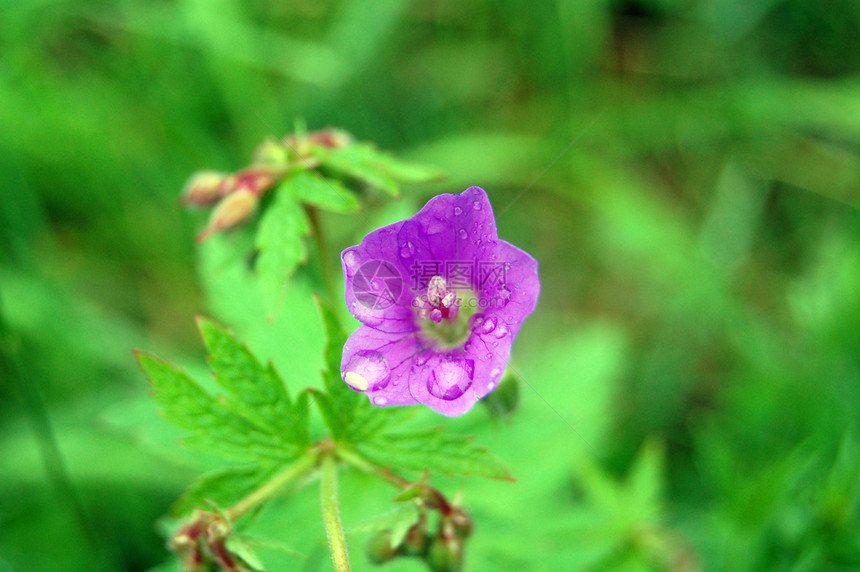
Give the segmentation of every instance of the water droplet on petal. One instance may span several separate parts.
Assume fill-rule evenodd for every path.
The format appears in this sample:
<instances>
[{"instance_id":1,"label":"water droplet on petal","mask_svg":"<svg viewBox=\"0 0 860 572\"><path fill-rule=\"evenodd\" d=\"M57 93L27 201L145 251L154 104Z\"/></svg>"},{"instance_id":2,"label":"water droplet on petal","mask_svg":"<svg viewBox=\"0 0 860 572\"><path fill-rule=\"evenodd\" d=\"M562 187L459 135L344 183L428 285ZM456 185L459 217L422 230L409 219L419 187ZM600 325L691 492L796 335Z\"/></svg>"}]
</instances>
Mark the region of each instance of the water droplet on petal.
<instances>
[{"instance_id":1,"label":"water droplet on petal","mask_svg":"<svg viewBox=\"0 0 860 572\"><path fill-rule=\"evenodd\" d=\"M500 321L496 328L493 335L497 338L502 338L508 334L509 330L506 324Z\"/></svg>"},{"instance_id":2,"label":"water droplet on petal","mask_svg":"<svg viewBox=\"0 0 860 572\"><path fill-rule=\"evenodd\" d=\"M490 333L494 331L497 326L497 319L492 316L486 316L478 326L477 325L476 331L480 334L485 335Z\"/></svg>"},{"instance_id":3,"label":"water droplet on petal","mask_svg":"<svg viewBox=\"0 0 860 572\"><path fill-rule=\"evenodd\" d=\"M376 326L383 322L383 314L381 310L375 309L358 301L354 301L350 306L351 314L362 323L369 326Z\"/></svg>"},{"instance_id":4,"label":"water droplet on petal","mask_svg":"<svg viewBox=\"0 0 860 572\"><path fill-rule=\"evenodd\" d=\"M495 387L497 385L493 382L491 382L487 384L488 391L492 391Z\"/></svg>"},{"instance_id":5,"label":"water droplet on petal","mask_svg":"<svg viewBox=\"0 0 860 572\"><path fill-rule=\"evenodd\" d=\"M414 254L414 246L409 240L401 245L400 250L400 256L404 258L408 258Z\"/></svg>"},{"instance_id":6,"label":"water droplet on petal","mask_svg":"<svg viewBox=\"0 0 860 572\"><path fill-rule=\"evenodd\" d=\"M349 250L343 254L343 260L348 270L354 271L358 268L359 264L359 259L358 255L355 250Z\"/></svg>"},{"instance_id":7,"label":"water droplet on petal","mask_svg":"<svg viewBox=\"0 0 860 572\"><path fill-rule=\"evenodd\" d=\"M488 360L492 358L492 354L490 353L488 353L483 356L483 359Z\"/></svg>"},{"instance_id":8,"label":"water droplet on petal","mask_svg":"<svg viewBox=\"0 0 860 572\"><path fill-rule=\"evenodd\" d=\"M358 391L377 390L384 388L388 384L390 377L390 369L387 360L378 352L370 350L364 350L355 354L349 362L344 373L344 381Z\"/></svg>"},{"instance_id":9,"label":"water droplet on petal","mask_svg":"<svg viewBox=\"0 0 860 572\"><path fill-rule=\"evenodd\" d=\"M468 234L466 230L464 229L460 229L458 234L460 238L465 240L466 239L468 238Z\"/></svg>"},{"instance_id":10,"label":"water droplet on petal","mask_svg":"<svg viewBox=\"0 0 860 572\"><path fill-rule=\"evenodd\" d=\"M489 374L491 378L496 379L501 374L501 370L498 368L493 368L490 372L490 374Z\"/></svg>"},{"instance_id":11,"label":"water droplet on petal","mask_svg":"<svg viewBox=\"0 0 860 572\"><path fill-rule=\"evenodd\" d=\"M432 372L427 385L428 391L437 398L445 400L452 400L461 396L471 385L474 373L474 361L466 359L454 359L441 362Z\"/></svg>"},{"instance_id":12,"label":"water droplet on petal","mask_svg":"<svg viewBox=\"0 0 860 572\"><path fill-rule=\"evenodd\" d=\"M506 287L502 287L497 290L495 303L498 308L503 308L509 303L511 296L511 291Z\"/></svg>"},{"instance_id":13,"label":"water droplet on petal","mask_svg":"<svg viewBox=\"0 0 860 572\"><path fill-rule=\"evenodd\" d=\"M458 206L455 206L454 210L454 214L457 215L463 214L462 213L462 208Z\"/></svg>"},{"instance_id":14,"label":"water droplet on petal","mask_svg":"<svg viewBox=\"0 0 860 572\"><path fill-rule=\"evenodd\" d=\"M480 201L474 201L473 205L473 209L475 210L479 210L481 209L481 205Z\"/></svg>"},{"instance_id":15,"label":"water droplet on petal","mask_svg":"<svg viewBox=\"0 0 860 572\"><path fill-rule=\"evenodd\" d=\"M485 319L484 314L477 313L471 316L468 321L468 326L471 331L474 331L482 325Z\"/></svg>"},{"instance_id":16,"label":"water droplet on petal","mask_svg":"<svg viewBox=\"0 0 860 572\"><path fill-rule=\"evenodd\" d=\"M388 400L384 397L380 396L372 398L372 402L376 405L379 406L383 406L387 404Z\"/></svg>"}]
</instances>

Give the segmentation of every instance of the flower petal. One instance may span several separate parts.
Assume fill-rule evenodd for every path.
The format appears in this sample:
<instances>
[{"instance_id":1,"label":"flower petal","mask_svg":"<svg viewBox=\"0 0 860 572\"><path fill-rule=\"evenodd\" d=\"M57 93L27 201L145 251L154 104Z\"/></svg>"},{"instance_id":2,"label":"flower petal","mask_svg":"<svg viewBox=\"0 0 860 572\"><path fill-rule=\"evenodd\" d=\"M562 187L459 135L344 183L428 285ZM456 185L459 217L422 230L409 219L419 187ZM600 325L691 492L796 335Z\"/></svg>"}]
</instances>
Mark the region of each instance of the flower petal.
<instances>
[{"instance_id":1,"label":"flower petal","mask_svg":"<svg viewBox=\"0 0 860 572\"><path fill-rule=\"evenodd\" d=\"M498 316L510 330L511 340L515 338L523 322L535 309L540 291L537 261L527 253L503 240L497 240L495 249L496 261L500 263L498 274L483 281L480 294L482 301L486 300L487 306L485 314Z\"/></svg>"},{"instance_id":2,"label":"flower petal","mask_svg":"<svg viewBox=\"0 0 860 572\"><path fill-rule=\"evenodd\" d=\"M417 403L409 389L407 378L416 356L422 349L416 336L409 334L384 332L368 326L360 326L348 339L344 346L341 367L341 376L345 383L355 390L366 393L375 405L413 405Z\"/></svg>"}]
</instances>

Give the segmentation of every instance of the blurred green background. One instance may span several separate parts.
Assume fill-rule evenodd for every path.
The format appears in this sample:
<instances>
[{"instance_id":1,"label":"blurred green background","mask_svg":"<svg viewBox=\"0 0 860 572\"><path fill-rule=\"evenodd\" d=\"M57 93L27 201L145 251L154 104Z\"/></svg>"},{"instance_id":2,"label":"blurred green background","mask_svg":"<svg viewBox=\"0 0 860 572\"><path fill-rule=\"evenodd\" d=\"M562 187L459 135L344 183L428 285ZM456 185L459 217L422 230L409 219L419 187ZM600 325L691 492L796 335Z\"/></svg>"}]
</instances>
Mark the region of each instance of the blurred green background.
<instances>
[{"instance_id":1,"label":"blurred green background","mask_svg":"<svg viewBox=\"0 0 860 572\"><path fill-rule=\"evenodd\" d=\"M315 2L6 0L0 6L0 295L3 335L0 393L0 570L146 570L167 558L157 521L192 478L216 462L178 446L179 433L158 416L131 350L151 349L205 376L205 363L192 316L208 314L234 328L262 358L272 358L294 389L318 383L323 333L305 283L300 281L281 312L268 321L255 294L227 275L201 282L193 237L206 217L181 210L176 199L189 173L202 168L238 170L265 136L290 133L298 119L312 129L336 125L399 155L443 168L449 177L441 183L407 188L399 202L376 197L362 217L326 217L333 252L355 242L374 225L410 216L431 195L481 184L494 203L501 235L541 261L542 299L515 346L515 367L523 378L520 412L508 423L492 418L483 407L452 421L423 411L421 421L475 434L510 466L517 484L468 479L437 480L451 494L460 487L477 527L468 549L467 570L857 570L860 566L860 312L860 2L792 0L484 1L471 3L346 0ZM326 570L329 566L314 488L271 505L252 526L254 534L283 542L300 552L262 551L272 569ZM346 472L342 490L346 529L390 509L393 490ZM366 534L349 533L356 570L372 569L361 554ZM421 570L418 561L393 562L386 570Z\"/></svg>"}]
</instances>

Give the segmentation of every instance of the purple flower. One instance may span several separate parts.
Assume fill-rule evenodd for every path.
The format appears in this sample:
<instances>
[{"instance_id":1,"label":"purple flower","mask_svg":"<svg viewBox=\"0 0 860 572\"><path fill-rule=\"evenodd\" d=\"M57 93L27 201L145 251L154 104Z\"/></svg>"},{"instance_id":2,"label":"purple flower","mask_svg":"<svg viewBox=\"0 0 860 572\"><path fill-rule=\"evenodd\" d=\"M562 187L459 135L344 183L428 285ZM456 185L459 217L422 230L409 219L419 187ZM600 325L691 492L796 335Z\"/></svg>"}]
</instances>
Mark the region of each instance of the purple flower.
<instances>
[{"instance_id":1,"label":"purple flower","mask_svg":"<svg viewBox=\"0 0 860 572\"><path fill-rule=\"evenodd\" d=\"M498 237L492 209L484 189L471 187L459 195L445 194L434 197L412 218L370 232L359 245L345 249L342 256L348 311L363 324L351 335L344 346L341 368L342 379L354 390L365 392L376 406L424 404L447 416L461 415L497 386L510 358L512 344L524 319L534 311L540 289L536 259Z\"/></svg>"}]
</instances>

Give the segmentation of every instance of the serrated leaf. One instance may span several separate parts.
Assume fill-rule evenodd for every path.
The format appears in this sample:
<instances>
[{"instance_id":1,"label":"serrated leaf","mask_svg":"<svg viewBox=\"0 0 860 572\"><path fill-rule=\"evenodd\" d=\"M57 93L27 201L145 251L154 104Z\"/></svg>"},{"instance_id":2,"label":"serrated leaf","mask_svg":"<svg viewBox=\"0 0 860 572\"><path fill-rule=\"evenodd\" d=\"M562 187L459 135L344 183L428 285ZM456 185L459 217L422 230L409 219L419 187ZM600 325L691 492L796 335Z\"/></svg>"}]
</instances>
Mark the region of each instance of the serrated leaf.
<instances>
[{"instance_id":1,"label":"serrated leaf","mask_svg":"<svg viewBox=\"0 0 860 572\"><path fill-rule=\"evenodd\" d=\"M198 326L209 353L209 360L218 383L233 395L231 403L250 419L259 421L265 428L290 440L288 434L291 403L285 385L271 365L264 367L251 353L248 349L225 330L211 321L199 317Z\"/></svg>"},{"instance_id":2,"label":"serrated leaf","mask_svg":"<svg viewBox=\"0 0 860 572\"><path fill-rule=\"evenodd\" d=\"M337 149L328 149L320 147L313 150L314 154L320 161L323 166L341 174L363 182L380 189L395 197L399 195L399 186L396 180L380 165L378 160L374 160L373 154L368 153L369 145L356 143Z\"/></svg>"},{"instance_id":3,"label":"serrated leaf","mask_svg":"<svg viewBox=\"0 0 860 572\"><path fill-rule=\"evenodd\" d=\"M309 224L300 204L293 199L289 192L281 192L280 188L275 191L273 200L266 210L260 222L255 240L255 245L259 252L256 262L256 271L261 281L269 308L276 307L280 295L288 280L298 266L306 260L307 248L303 238L309 234Z\"/></svg>"},{"instance_id":4,"label":"serrated leaf","mask_svg":"<svg viewBox=\"0 0 860 572\"><path fill-rule=\"evenodd\" d=\"M186 445L202 450L215 452L232 459L242 461L257 461L268 458L282 460L292 458L298 453L298 448L286 444L276 439L239 414L226 407L206 392L185 373L166 362L148 354L137 353L138 361L152 383L155 398L162 406L163 415L173 423L190 431L191 435L185 441Z\"/></svg>"},{"instance_id":5,"label":"serrated leaf","mask_svg":"<svg viewBox=\"0 0 860 572\"><path fill-rule=\"evenodd\" d=\"M440 427L416 431L384 434L353 444L357 451L375 463L384 466L419 471L426 469L431 471L452 474L475 475L503 479L513 479L506 467L484 447L473 444L471 437L447 434Z\"/></svg>"},{"instance_id":6,"label":"serrated leaf","mask_svg":"<svg viewBox=\"0 0 860 572\"><path fill-rule=\"evenodd\" d=\"M362 157L364 162L374 166L395 180L402 183L423 183L442 179L444 175L440 170L421 164L403 161L389 154L379 150L370 144L358 144L354 146L356 155Z\"/></svg>"},{"instance_id":7,"label":"serrated leaf","mask_svg":"<svg viewBox=\"0 0 860 572\"><path fill-rule=\"evenodd\" d=\"M336 179L324 178L317 173L306 171L298 171L289 177L280 185L280 189L288 191L297 201L313 205L332 212L345 213L358 211L360 205L355 195Z\"/></svg>"},{"instance_id":8,"label":"serrated leaf","mask_svg":"<svg viewBox=\"0 0 860 572\"><path fill-rule=\"evenodd\" d=\"M240 467L232 467L207 473L198 478L177 500L170 509L170 515L174 517L180 517L189 513L196 508L209 508L210 503L222 508L231 506L267 481L278 470L276 465L255 465Z\"/></svg>"}]
</instances>

